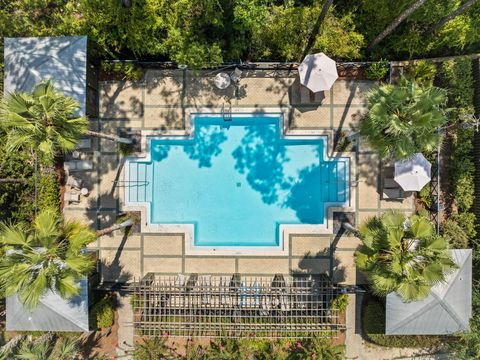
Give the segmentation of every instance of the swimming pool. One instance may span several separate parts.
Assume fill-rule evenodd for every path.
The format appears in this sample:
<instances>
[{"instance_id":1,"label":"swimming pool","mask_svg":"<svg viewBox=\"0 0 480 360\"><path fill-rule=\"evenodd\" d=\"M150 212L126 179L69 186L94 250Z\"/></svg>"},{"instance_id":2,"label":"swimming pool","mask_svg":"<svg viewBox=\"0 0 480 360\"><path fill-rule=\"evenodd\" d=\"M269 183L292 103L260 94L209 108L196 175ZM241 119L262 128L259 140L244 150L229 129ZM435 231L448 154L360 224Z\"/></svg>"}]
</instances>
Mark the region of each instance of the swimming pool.
<instances>
[{"instance_id":1,"label":"swimming pool","mask_svg":"<svg viewBox=\"0 0 480 360\"><path fill-rule=\"evenodd\" d=\"M282 114L254 115L234 115L229 121L215 114L193 115L194 132L192 138L149 138L150 159L133 159L127 162L128 182L126 189L126 199L129 204L148 204L150 224L194 224L194 245L200 247L274 247L279 245L279 228L285 224L324 224L328 206L342 206L348 200L349 167L348 158L326 158L326 137L284 137L282 133Z\"/></svg>"}]
</instances>

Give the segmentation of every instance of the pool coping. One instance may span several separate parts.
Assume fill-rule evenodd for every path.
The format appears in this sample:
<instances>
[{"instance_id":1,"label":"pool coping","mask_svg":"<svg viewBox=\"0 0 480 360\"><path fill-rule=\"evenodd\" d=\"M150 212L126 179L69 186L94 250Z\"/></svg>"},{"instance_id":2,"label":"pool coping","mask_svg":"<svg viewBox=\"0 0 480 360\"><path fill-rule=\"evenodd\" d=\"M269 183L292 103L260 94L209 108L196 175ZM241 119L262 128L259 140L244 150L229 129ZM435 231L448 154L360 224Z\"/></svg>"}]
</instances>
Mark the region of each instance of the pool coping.
<instances>
[{"instance_id":1,"label":"pool coping","mask_svg":"<svg viewBox=\"0 0 480 360\"><path fill-rule=\"evenodd\" d=\"M223 256L227 255L244 256L289 256L290 239L291 235L301 235L305 234L312 235L333 235L333 212L348 212L355 211L355 206L356 186L351 185L355 182L356 172L355 153L333 151L333 130L309 130L289 129L288 125L291 107L287 106L279 106L277 107L265 107L260 110L256 108L232 107L228 110L233 114L261 115L278 114L282 116L282 136L290 138L297 136L317 138L323 136L326 140L325 154L330 158L340 157L349 160L349 179L348 200L345 206L336 206L326 207L326 223L321 225L305 224L279 224L279 246L260 247L256 246L248 247L242 246L206 247L194 245L194 224L150 224L150 203L126 203L124 187L120 187L119 206L124 211L137 211L141 213L140 233L179 233L184 235L185 247L185 255L196 256ZM151 155L149 149L149 139L153 137L160 138L183 138L190 137L194 131L194 114L208 114L221 115L224 111L220 108L203 107L205 108L185 108L185 118L189 119L186 129L178 130L141 130L141 152L133 156L125 157L125 162L142 159L147 162ZM128 182L128 173L123 166L123 181Z\"/></svg>"}]
</instances>

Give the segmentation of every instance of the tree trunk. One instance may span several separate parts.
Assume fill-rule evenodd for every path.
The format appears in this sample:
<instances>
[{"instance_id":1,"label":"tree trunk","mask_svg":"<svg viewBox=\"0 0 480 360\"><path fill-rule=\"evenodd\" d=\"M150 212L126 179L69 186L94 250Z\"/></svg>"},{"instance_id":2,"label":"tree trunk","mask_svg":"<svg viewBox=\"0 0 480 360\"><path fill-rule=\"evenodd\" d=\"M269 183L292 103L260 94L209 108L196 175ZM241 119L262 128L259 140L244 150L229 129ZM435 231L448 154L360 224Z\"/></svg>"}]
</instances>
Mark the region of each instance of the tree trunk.
<instances>
[{"instance_id":1,"label":"tree trunk","mask_svg":"<svg viewBox=\"0 0 480 360\"><path fill-rule=\"evenodd\" d=\"M477 0L468 0L457 9L448 15L444 17L439 21L428 29L425 33L425 35L431 35L433 34L441 28L447 23L453 19L467 10L477 2Z\"/></svg>"},{"instance_id":2,"label":"tree trunk","mask_svg":"<svg viewBox=\"0 0 480 360\"><path fill-rule=\"evenodd\" d=\"M131 219L127 219L127 220L119 224L115 224L107 228L100 230L97 231L97 237L100 237L111 233L115 231L129 226L133 226L134 225L134 221Z\"/></svg>"},{"instance_id":3,"label":"tree trunk","mask_svg":"<svg viewBox=\"0 0 480 360\"><path fill-rule=\"evenodd\" d=\"M130 139L124 138L114 135L110 135L96 132L92 131L87 131L87 135L95 137L102 138L114 141L119 143L128 144L132 144L132 140Z\"/></svg>"},{"instance_id":4,"label":"tree trunk","mask_svg":"<svg viewBox=\"0 0 480 360\"><path fill-rule=\"evenodd\" d=\"M377 36L368 47L368 50L370 50L379 43L392 32L408 17L416 10L426 2L426 0L417 0L404 11Z\"/></svg>"},{"instance_id":5,"label":"tree trunk","mask_svg":"<svg viewBox=\"0 0 480 360\"><path fill-rule=\"evenodd\" d=\"M26 181L26 179L22 179L18 178L19 179L13 178L2 178L4 179L0 179L0 184L13 183L25 183Z\"/></svg>"},{"instance_id":6,"label":"tree trunk","mask_svg":"<svg viewBox=\"0 0 480 360\"><path fill-rule=\"evenodd\" d=\"M342 221L342 226L346 231L350 232L356 236L357 238L359 233L358 230L349 223L345 221L343 223Z\"/></svg>"},{"instance_id":7,"label":"tree trunk","mask_svg":"<svg viewBox=\"0 0 480 360\"><path fill-rule=\"evenodd\" d=\"M315 41L315 39L320 32L321 25L322 25L325 19L329 9L333 3L333 0L324 0L324 4L323 4L321 12L310 34L308 39L307 44L300 60L301 62L309 52L311 49Z\"/></svg>"}]
</instances>

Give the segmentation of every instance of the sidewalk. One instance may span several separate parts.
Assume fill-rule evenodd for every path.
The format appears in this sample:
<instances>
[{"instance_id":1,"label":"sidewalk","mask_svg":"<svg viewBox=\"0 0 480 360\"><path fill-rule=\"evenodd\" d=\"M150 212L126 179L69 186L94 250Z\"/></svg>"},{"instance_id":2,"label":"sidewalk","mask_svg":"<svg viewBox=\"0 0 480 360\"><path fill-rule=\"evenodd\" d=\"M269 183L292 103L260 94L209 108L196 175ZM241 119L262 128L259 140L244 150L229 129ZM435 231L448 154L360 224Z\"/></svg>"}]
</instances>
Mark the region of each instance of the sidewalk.
<instances>
[{"instance_id":1,"label":"sidewalk","mask_svg":"<svg viewBox=\"0 0 480 360\"><path fill-rule=\"evenodd\" d=\"M117 300L119 305L118 312L118 320L119 324L118 331L117 358L122 359L133 360L132 350L133 352L134 331L132 323L133 317L133 311L130 302L130 296L125 294L117 293Z\"/></svg>"}]
</instances>

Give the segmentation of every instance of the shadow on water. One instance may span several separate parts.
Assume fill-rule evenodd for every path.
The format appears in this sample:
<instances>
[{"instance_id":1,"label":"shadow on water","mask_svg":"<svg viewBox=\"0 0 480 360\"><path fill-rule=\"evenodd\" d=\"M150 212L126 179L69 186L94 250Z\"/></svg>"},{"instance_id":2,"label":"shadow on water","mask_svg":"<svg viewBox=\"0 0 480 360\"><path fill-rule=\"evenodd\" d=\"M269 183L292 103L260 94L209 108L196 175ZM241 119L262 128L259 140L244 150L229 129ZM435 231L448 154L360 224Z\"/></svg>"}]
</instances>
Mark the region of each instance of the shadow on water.
<instances>
[{"instance_id":1,"label":"shadow on water","mask_svg":"<svg viewBox=\"0 0 480 360\"><path fill-rule=\"evenodd\" d=\"M321 187L317 185L321 184L321 172L319 164L301 169L298 175L298 181L291 186L288 198L284 201L284 206L292 209L295 211L298 218L302 223L311 223L311 224L323 222L323 206L319 199L321 199Z\"/></svg>"},{"instance_id":2,"label":"shadow on water","mask_svg":"<svg viewBox=\"0 0 480 360\"><path fill-rule=\"evenodd\" d=\"M222 151L220 145L227 140L227 136L221 128L209 126L203 126L199 125L195 129L194 139L174 140L154 140L151 147L153 161L159 162L167 158L172 146L175 145L180 145L189 158L192 160L198 161L198 167L212 167L212 158L219 155Z\"/></svg>"},{"instance_id":3,"label":"shadow on water","mask_svg":"<svg viewBox=\"0 0 480 360\"><path fill-rule=\"evenodd\" d=\"M221 149L220 145L226 141L227 137L223 130L219 127L205 126L198 124L195 130L194 140L189 145L184 147L185 152L191 160L198 160L198 165L200 168L205 167L212 167L212 158L219 155L221 153Z\"/></svg>"},{"instance_id":4,"label":"shadow on water","mask_svg":"<svg viewBox=\"0 0 480 360\"><path fill-rule=\"evenodd\" d=\"M235 168L242 174L246 174L247 181L253 189L261 193L263 201L268 204L275 204L278 200L278 192L289 188L289 180L284 178L283 164L289 161L286 152L285 146L278 146L278 140L280 137L280 131L278 126L269 125L271 126L252 126L246 128L246 134L243 138L240 145L234 150L232 154L236 161Z\"/></svg>"}]
</instances>

